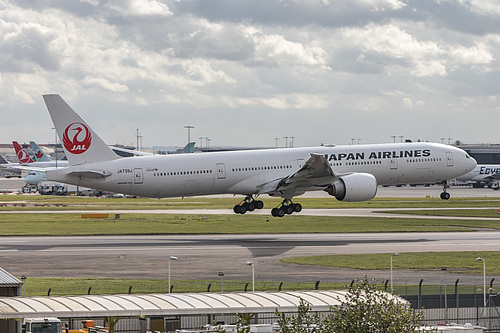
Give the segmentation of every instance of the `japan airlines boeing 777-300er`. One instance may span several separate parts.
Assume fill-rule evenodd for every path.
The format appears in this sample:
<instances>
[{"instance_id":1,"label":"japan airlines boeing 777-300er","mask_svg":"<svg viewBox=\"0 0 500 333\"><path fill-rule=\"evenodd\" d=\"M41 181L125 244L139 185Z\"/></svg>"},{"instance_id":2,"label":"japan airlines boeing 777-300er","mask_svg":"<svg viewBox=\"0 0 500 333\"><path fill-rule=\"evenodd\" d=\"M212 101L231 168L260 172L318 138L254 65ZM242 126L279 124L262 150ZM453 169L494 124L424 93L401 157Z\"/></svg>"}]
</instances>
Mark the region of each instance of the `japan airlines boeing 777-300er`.
<instances>
[{"instance_id":1,"label":"japan airlines boeing 777-300er","mask_svg":"<svg viewBox=\"0 0 500 333\"><path fill-rule=\"evenodd\" d=\"M471 171L476 165L476 161L463 150L447 145L432 143L422 143L368 144L364 145L274 149L169 155L142 156L123 158L116 155L76 112L56 93L43 96L69 162L69 167L46 171L46 179L107 191L157 198L225 194L244 195L245 199L234 207L234 212L241 213L263 208L263 202L255 198L263 194L284 198L282 203L271 211L271 215L280 217L302 210L301 204L292 202L292 198L308 191L323 190L341 201L353 202L370 200L375 197L378 185L441 182L445 185L442 198L448 199L446 181Z\"/></svg>"}]
</instances>

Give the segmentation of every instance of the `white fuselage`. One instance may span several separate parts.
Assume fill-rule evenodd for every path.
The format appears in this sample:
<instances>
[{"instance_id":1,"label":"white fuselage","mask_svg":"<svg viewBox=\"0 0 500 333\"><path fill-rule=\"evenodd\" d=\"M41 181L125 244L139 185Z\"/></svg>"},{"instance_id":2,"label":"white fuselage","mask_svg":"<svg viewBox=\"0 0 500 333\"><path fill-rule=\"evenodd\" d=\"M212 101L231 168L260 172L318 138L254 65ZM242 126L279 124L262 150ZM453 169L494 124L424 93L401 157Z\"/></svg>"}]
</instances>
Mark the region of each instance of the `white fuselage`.
<instances>
[{"instance_id":1,"label":"white fuselage","mask_svg":"<svg viewBox=\"0 0 500 333\"><path fill-rule=\"evenodd\" d=\"M487 165L481 164L483 165L478 165L471 171L463 175L456 178L456 180L461 181L475 181L479 182L484 181L494 181L494 175L500 174L500 165Z\"/></svg>"},{"instance_id":2,"label":"white fuselage","mask_svg":"<svg viewBox=\"0 0 500 333\"><path fill-rule=\"evenodd\" d=\"M382 144L347 146L276 149L172 155L143 156L71 166L67 168L47 171L47 180L51 180L108 191L150 197L170 197L217 194L238 194L249 195L258 194L261 187L265 184L292 175L302 167L312 153L326 156L335 175L354 173L369 173L375 177L379 185L434 182L452 179L469 172L477 163L462 150L451 146L429 143L403 143L401 144ZM87 177L78 172L92 171L110 175L105 177ZM324 185L300 190L324 190Z\"/></svg>"}]
</instances>

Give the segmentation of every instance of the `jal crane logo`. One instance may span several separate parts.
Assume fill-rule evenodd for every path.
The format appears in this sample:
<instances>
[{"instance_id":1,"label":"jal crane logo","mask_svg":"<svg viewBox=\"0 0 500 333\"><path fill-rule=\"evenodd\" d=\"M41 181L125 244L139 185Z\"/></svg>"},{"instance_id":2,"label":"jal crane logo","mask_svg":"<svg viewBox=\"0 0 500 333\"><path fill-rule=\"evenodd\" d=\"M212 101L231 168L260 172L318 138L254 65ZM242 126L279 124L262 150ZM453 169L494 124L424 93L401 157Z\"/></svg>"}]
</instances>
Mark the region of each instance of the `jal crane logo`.
<instances>
[{"instance_id":1,"label":"jal crane logo","mask_svg":"<svg viewBox=\"0 0 500 333\"><path fill-rule=\"evenodd\" d=\"M65 129L63 133L63 144L67 151L73 154L81 154L88 150L91 144L92 140L91 132L87 126L79 122L74 122Z\"/></svg>"}]
</instances>

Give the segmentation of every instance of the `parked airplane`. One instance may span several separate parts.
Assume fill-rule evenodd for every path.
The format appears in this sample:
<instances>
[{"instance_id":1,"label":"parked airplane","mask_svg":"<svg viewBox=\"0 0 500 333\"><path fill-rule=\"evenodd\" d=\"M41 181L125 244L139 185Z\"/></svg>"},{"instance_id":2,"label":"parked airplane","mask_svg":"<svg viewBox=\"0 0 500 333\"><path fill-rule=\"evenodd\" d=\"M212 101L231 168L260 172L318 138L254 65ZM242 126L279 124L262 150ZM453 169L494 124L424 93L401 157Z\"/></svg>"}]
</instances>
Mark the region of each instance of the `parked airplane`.
<instances>
[{"instance_id":1,"label":"parked airplane","mask_svg":"<svg viewBox=\"0 0 500 333\"><path fill-rule=\"evenodd\" d=\"M19 163L21 164L25 164L34 163L34 161L31 157L21 145L16 141L12 141L17 157Z\"/></svg>"},{"instance_id":2,"label":"parked airplane","mask_svg":"<svg viewBox=\"0 0 500 333\"><path fill-rule=\"evenodd\" d=\"M70 163L70 167L46 171L46 179L108 191L150 197L169 197L220 194L233 194L244 195L245 199L233 208L236 214L263 208L263 202L253 197L266 194L283 198L282 203L271 211L272 215L281 217L301 210L302 206L291 199L308 191L323 190L341 201L364 201L372 199L376 194L378 185L388 184L438 182L442 180L444 185L443 199L448 199L447 180L455 178L472 170L477 162L463 150L447 145L432 143L403 143L329 147L294 148L168 155L142 156L131 158L119 158L75 111L57 94L43 96L51 117Z\"/></svg>"},{"instance_id":3,"label":"parked airplane","mask_svg":"<svg viewBox=\"0 0 500 333\"><path fill-rule=\"evenodd\" d=\"M457 181L470 181L474 182L473 187L483 187L490 184L497 184L497 186L494 186L494 189L498 189L498 184L500 181L500 165L487 165L481 164L483 165L478 165L471 171L463 175L456 178Z\"/></svg>"},{"instance_id":4,"label":"parked airplane","mask_svg":"<svg viewBox=\"0 0 500 333\"><path fill-rule=\"evenodd\" d=\"M14 167L12 166L17 166L20 164L16 163L10 163L1 153L0 156L0 168L6 173L5 178L16 177L21 178L21 170Z\"/></svg>"},{"instance_id":5,"label":"parked airplane","mask_svg":"<svg viewBox=\"0 0 500 333\"><path fill-rule=\"evenodd\" d=\"M52 161L52 160L34 141L30 141L30 145L34 155L33 159L36 161L41 162L45 162Z\"/></svg>"},{"instance_id":6,"label":"parked airplane","mask_svg":"<svg viewBox=\"0 0 500 333\"><path fill-rule=\"evenodd\" d=\"M30 171L24 178L25 182L28 184L34 185L38 185L41 181L42 182L46 180L46 173L43 171Z\"/></svg>"},{"instance_id":7,"label":"parked airplane","mask_svg":"<svg viewBox=\"0 0 500 333\"><path fill-rule=\"evenodd\" d=\"M67 160L63 160L35 161L31 158L24 148L23 149L17 141L13 141L13 145L17 155L19 163L19 169L34 170L37 168L61 167L66 167L70 164ZM10 166L12 167L16 167L14 163L11 163ZM30 167L21 167L28 165ZM35 170L38 171L46 171L44 170Z\"/></svg>"}]
</instances>

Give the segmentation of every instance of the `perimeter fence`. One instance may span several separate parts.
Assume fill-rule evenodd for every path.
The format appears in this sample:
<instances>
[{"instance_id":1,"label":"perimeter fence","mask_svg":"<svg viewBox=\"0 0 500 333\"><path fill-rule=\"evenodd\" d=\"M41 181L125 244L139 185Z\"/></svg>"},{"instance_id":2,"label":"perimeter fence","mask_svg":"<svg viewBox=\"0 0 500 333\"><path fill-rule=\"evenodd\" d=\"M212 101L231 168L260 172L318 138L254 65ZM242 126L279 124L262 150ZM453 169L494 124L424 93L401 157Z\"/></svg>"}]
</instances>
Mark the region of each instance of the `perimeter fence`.
<instances>
[{"instance_id":1,"label":"perimeter fence","mask_svg":"<svg viewBox=\"0 0 500 333\"><path fill-rule=\"evenodd\" d=\"M425 313L425 323L434 325L455 323L462 324L469 323L486 327L489 332L500 331L500 294L496 292L500 287L494 283L499 282L494 276L486 276L486 295L484 291L484 282L483 277L454 274L449 276L420 278L416 277L393 279L393 285L394 293L410 302L412 308L419 309ZM28 278L23 292L27 296L48 296L113 294L164 293L169 293L168 280L84 279L46 279ZM197 293L252 292L252 281L213 279L215 280L172 280L170 288L172 293ZM358 282L359 278L348 279L340 278L327 280L277 281L255 281L255 291L319 290L347 289L351 284ZM380 290L391 291L390 279L374 281Z\"/></svg>"}]
</instances>

